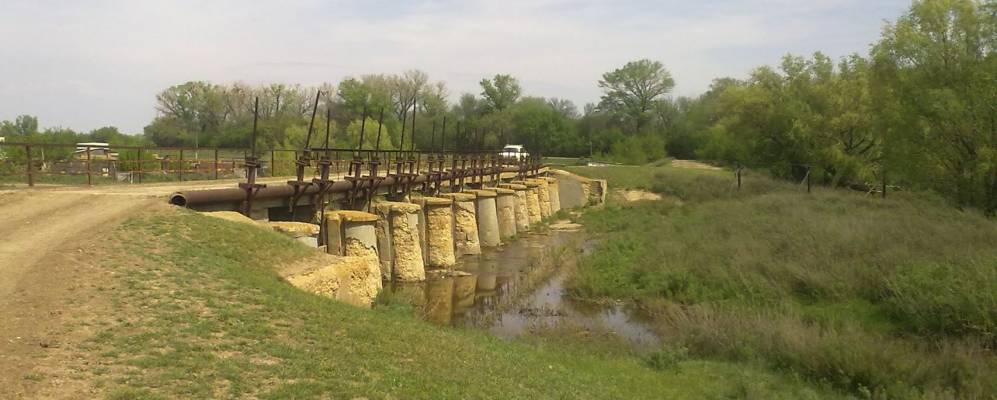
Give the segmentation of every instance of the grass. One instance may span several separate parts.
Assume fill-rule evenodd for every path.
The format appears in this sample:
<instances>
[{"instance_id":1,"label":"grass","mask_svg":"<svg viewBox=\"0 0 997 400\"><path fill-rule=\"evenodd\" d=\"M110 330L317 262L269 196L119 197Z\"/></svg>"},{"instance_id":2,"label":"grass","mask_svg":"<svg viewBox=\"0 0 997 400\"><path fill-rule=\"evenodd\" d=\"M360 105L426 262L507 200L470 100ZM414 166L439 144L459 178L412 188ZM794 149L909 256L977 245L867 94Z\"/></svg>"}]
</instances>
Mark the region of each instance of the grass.
<instances>
[{"instance_id":1,"label":"grass","mask_svg":"<svg viewBox=\"0 0 997 400\"><path fill-rule=\"evenodd\" d=\"M96 336L85 345L86 359L101 367L91 379L111 399L206 398L649 398L833 398L837 395L791 374L774 373L758 365L717 360L692 360L668 352L650 359L613 346L542 337L524 341L505 341L479 331L444 328L414 319L405 307L385 307L365 311L293 288L275 274L272 266L305 256L311 251L289 238L181 210L151 211L120 227L104 260L109 279L104 289L113 300L114 321L98 325Z\"/></svg>"},{"instance_id":2,"label":"grass","mask_svg":"<svg viewBox=\"0 0 997 400\"><path fill-rule=\"evenodd\" d=\"M642 187L666 195L666 201L611 205L583 216L587 229L604 237L599 251L582 261L569 285L578 297L623 299L640 303L653 317L664 341L688 349L691 358L757 362L862 396L897 398L926 397L986 398L997 392L997 269L997 223L978 214L958 211L927 195L900 192L885 200L845 191L818 189L807 195L805 187L748 175L739 191L730 172L683 170L666 167L572 168L575 173L609 180L610 187Z\"/></svg>"}]
</instances>

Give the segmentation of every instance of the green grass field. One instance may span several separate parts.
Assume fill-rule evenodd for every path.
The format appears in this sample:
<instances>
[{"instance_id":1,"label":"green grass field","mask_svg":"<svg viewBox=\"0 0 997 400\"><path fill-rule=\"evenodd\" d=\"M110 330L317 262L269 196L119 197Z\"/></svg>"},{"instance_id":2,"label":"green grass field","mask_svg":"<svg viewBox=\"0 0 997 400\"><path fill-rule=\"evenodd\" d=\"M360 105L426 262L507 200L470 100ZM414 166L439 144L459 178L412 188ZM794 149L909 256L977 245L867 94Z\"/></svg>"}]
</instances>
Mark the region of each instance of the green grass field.
<instances>
[{"instance_id":1,"label":"green grass field","mask_svg":"<svg viewBox=\"0 0 997 400\"><path fill-rule=\"evenodd\" d=\"M522 341L506 341L481 332L440 327L415 319L410 311L389 307L367 311L297 290L276 276L273 266L302 257L312 251L286 237L183 210L151 211L126 223L108 243L116 243L106 252L107 286L116 320L101 322L94 338L86 343L84 359L92 359L93 380L110 399L150 398L507 398L649 398L783 398L787 399L839 397L821 385L753 363L687 358L674 351L640 355L610 340L572 339L544 336Z\"/></svg>"},{"instance_id":2,"label":"green grass field","mask_svg":"<svg viewBox=\"0 0 997 400\"><path fill-rule=\"evenodd\" d=\"M731 172L690 170L665 167L577 167L568 169L581 175L609 180L610 187L644 188L666 196L662 201L611 204L582 217L587 229L602 238L600 249L582 262L571 281L574 296L591 299L619 299L637 302L650 313L668 351L685 351L691 359L754 362L862 397L889 398L992 398L997 389L997 223L974 212L961 212L928 195L897 192L885 200L853 192L817 188L809 195L805 188L755 175L745 176L743 188L738 191Z\"/></svg>"}]
</instances>

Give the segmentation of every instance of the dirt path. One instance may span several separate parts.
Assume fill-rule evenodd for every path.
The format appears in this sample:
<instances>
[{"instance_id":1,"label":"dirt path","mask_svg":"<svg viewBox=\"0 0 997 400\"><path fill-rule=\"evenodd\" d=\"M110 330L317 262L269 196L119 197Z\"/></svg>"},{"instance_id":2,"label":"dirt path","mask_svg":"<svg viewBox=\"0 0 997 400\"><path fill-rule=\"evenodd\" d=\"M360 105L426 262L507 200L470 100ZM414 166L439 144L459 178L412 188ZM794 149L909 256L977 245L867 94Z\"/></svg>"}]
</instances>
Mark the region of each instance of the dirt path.
<instances>
[{"instance_id":1,"label":"dirt path","mask_svg":"<svg viewBox=\"0 0 997 400\"><path fill-rule=\"evenodd\" d=\"M58 355L67 353L61 349L86 335L66 322L82 313L98 312L86 306L87 289L102 278L93 268L99 263L86 249L99 245L100 238L128 216L142 209L166 203L160 198L144 196L124 198L115 196L51 190L0 191L0 322L0 398L56 397L85 398L90 397L64 385L70 380L60 376Z\"/></svg>"},{"instance_id":2,"label":"dirt path","mask_svg":"<svg viewBox=\"0 0 997 400\"><path fill-rule=\"evenodd\" d=\"M693 169L714 170L722 170L722 168L703 163L698 161L692 160L677 160L671 160L670 166L677 168Z\"/></svg>"}]
</instances>

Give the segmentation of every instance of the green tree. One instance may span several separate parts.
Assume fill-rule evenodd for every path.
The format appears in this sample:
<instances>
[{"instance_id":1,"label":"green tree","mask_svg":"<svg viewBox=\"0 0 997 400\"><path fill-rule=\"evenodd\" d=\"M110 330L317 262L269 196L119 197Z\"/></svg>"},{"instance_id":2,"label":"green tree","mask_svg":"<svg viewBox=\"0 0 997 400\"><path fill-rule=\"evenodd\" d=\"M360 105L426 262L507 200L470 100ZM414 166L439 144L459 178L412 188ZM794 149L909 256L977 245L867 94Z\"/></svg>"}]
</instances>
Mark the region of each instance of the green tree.
<instances>
[{"instance_id":1,"label":"green tree","mask_svg":"<svg viewBox=\"0 0 997 400\"><path fill-rule=\"evenodd\" d=\"M506 109L515 103L521 94L521 88L518 80L510 75L499 74L490 79L483 79L479 82L483 90L481 94L485 100L485 106L489 112L500 112Z\"/></svg>"},{"instance_id":2,"label":"green tree","mask_svg":"<svg viewBox=\"0 0 997 400\"><path fill-rule=\"evenodd\" d=\"M914 2L909 11L884 29L883 37L873 48L878 101L889 113L885 115L893 127L888 133L888 170L896 177L931 188L950 196L960 204L977 206L992 214L997 211L997 108L997 57L994 50L997 43L997 3L968 0L923 0Z\"/></svg>"},{"instance_id":3,"label":"green tree","mask_svg":"<svg viewBox=\"0 0 997 400\"><path fill-rule=\"evenodd\" d=\"M675 84L670 72L666 70L661 62L644 59L629 62L622 67L604 74L598 84L604 93L601 99L600 108L615 114L626 123L634 127L633 132L640 132L650 117L649 113L654 107L654 103L673 89Z\"/></svg>"}]
</instances>

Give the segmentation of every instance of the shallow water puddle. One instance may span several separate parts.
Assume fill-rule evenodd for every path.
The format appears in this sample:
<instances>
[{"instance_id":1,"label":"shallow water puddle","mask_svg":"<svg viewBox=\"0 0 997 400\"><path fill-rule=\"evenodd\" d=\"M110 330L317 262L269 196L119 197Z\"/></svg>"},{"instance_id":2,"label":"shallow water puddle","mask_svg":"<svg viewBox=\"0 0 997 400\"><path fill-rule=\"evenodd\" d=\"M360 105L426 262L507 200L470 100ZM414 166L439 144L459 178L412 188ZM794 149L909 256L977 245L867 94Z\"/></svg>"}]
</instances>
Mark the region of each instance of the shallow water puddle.
<instances>
[{"instance_id":1,"label":"shallow water puddle","mask_svg":"<svg viewBox=\"0 0 997 400\"><path fill-rule=\"evenodd\" d=\"M486 250L481 256L467 256L459 260L456 271L449 273L430 273L428 281L422 284L396 284L388 286L394 293L412 303L422 317L437 324L485 329L498 336L510 338L546 330L616 335L640 347L655 346L660 342L635 311L619 305L598 305L573 301L565 294L566 270L574 267L579 255L591 249L592 245L581 232L552 231L525 235L499 248Z\"/></svg>"}]
</instances>

